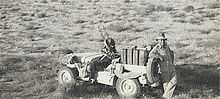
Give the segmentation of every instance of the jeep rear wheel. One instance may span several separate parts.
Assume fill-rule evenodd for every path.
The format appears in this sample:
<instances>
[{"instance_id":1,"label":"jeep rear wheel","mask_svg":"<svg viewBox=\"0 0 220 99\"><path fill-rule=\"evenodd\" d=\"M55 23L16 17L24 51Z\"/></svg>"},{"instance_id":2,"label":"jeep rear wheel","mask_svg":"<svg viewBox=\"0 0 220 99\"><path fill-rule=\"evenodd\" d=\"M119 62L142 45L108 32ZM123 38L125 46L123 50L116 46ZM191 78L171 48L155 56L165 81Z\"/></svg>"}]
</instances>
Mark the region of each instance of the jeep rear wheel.
<instances>
[{"instance_id":1,"label":"jeep rear wheel","mask_svg":"<svg viewBox=\"0 0 220 99\"><path fill-rule=\"evenodd\" d=\"M63 67L60 71L59 69L58 75L58 79L59 85L60 83L63 87L68 88L73 88L76 84L76 80L74 76L72 71L70 71L72 70L66 67L64 69Z\"/></svg>"},{"instance_id":2,"label":"jeep rear wheel","mask_svg":"<svg viewBox=\"0 0 220 99\"><path fill-rule=\"evenodd\" d=\"M119 78L116 83L116 89L119 95L119 96L124 97L138 97L136 96L140 95L141 90L139 82L135 79L121 79Z\"/></svg>"}]
</instances>

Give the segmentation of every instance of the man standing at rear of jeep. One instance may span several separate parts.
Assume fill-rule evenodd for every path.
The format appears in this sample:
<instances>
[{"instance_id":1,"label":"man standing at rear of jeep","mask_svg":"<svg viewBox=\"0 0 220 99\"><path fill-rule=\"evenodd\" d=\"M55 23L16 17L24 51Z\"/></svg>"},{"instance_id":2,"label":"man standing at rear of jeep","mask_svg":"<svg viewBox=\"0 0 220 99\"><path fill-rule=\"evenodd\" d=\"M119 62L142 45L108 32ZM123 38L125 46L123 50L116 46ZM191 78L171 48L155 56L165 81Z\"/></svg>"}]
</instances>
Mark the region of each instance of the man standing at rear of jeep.
<instances>
[{"instance_id":1,"label":"man standing at rear of jeep","mask_svg":"<svg viewBox=\"0 0 220 99\"><path fill-rule=\"evenodd\" d=\"M160 67L161 79L163 86L164 92L162 97L164 98L168 98L168 99L172 97L174 91L177 84L177 80L176 71L173 63L174 55L173 57L173 52L172 52L167 44L166 39L164 34L160 34L162 35L156 39L158 43L152 50L149 54L149 58L159 58L161 62Z\"/></svg>"}]
</instances>

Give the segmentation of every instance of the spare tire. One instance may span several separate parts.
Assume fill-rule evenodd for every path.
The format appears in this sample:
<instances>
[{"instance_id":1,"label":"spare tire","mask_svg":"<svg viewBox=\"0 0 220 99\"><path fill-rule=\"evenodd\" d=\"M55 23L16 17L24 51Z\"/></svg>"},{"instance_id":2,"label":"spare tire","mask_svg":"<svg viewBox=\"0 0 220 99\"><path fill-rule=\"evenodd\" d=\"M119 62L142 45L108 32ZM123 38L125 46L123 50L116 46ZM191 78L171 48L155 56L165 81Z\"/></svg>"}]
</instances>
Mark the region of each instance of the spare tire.
<instances>
[{"instance_id":1,"label":"spare tire","mask_svg":"<svg viewBox=\"0 0 220 99\"><path fill-rule=\"evenodd\" d=\"M157 58L150 58L148 59L147 68L147 78L148 80L151 84L159 81L160 80L160 76L159 71L161 64L161 60Z\"/></svg>"}]
</instances>

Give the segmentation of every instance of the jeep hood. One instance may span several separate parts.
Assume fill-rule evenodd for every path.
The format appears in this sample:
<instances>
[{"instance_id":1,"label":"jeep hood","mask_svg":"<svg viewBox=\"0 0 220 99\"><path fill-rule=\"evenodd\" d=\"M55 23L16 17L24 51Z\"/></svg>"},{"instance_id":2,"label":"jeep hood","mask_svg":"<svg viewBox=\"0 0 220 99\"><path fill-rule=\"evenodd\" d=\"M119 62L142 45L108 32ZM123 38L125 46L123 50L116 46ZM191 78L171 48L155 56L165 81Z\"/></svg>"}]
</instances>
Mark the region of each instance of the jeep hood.
<instances>
[{"instance_id":1,"label":"jeep hood","mask_svg":"<svg viewBox=\"0 0 220 99\"><path fill-rule=\"evenodd\" d=\"M102 53L74 53L73 55L78 57L82 63L87 63L91 61L93 59L97 57L99 57L103 55Z\"/></svg>"}]
</instances>

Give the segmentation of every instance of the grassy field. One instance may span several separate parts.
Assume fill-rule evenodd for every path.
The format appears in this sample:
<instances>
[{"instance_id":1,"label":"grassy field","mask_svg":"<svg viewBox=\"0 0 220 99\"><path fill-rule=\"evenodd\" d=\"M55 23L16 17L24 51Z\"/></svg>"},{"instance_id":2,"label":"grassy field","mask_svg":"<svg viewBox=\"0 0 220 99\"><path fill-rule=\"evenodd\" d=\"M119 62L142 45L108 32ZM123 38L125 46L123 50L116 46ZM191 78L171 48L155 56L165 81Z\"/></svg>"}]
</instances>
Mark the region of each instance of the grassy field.
<instances>
[{"instance_id":1,"label":"grassy field","mask_svg":"<svg viewBox=\"0 0 220 99\"><path fill-rule=\"evenodd\" d=\"M98 27L105 27L104 31L116 40L117 49L119 50L124 47L136 45L142 47L152 43L153 39L157 36L159 32L166 32L170 47L175 51L175 62L178 75L178 86L175 92L174 99L187 99L191 98L208 99L219 99L220 97L220 37L220 0L0 0L0 99L52 99L57 98L61 99L90 98L119 98L114 89L110 87L101 85L96 86L86 85L81 85L77 91L73 90L72 91L64 92L63 88L60 88L56 80L56 69L60 67L58 59L70 50L74 52L95 52L99 51L103 44L103 38ZM150 89L145 92L143 98L155 99L161 95L156 89Z\"/></svg>"}]
</instances>

